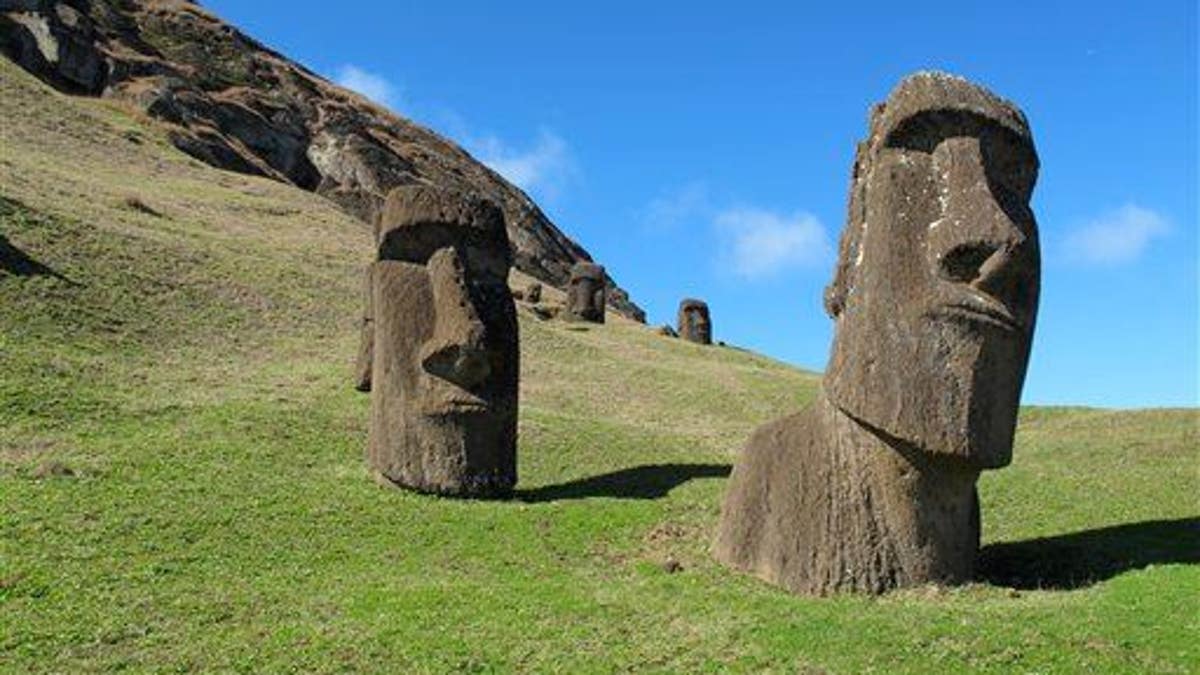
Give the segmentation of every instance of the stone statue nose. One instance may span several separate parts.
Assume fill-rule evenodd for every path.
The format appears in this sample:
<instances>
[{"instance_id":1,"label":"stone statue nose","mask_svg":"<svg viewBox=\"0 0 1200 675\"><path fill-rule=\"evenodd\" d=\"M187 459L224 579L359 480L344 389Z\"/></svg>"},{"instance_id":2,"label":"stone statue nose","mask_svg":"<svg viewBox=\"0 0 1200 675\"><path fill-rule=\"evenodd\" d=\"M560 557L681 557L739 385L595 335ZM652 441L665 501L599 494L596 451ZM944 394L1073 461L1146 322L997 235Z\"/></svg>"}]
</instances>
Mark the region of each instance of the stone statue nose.
<instances>
[{"instance_id":1,"label":"stone statue nose","mask_svg":"<svg viewBox=\"0 0 1200 675\"><path fill-rule=\"evenodd\" d=\"M452 248L444 248L431 255L427 267L431 281L435 319L433 334L423 347L421 353L422 364L427 372L469 389L486 379L491 371L485 348L486 332L470 294L465 266L459 254Z\"/></svg>"},{"instance_id":2,"label":"stone statue nose","mask_svg":"<svg viewBox=\"0 0 1200 675\"><path fill-rule=\"evenodd\" d=\"M929 242L939 276L949 281L968 284L992 295L1008 284L1007 277L1015 266L1017 254L1025 242L1026 236L999 202L988 179L984 158L977 138L965 137L945 140L935 152L934 159L941 181L943 211L938 222L930 226Z\"/></svg>"}]
</instances>

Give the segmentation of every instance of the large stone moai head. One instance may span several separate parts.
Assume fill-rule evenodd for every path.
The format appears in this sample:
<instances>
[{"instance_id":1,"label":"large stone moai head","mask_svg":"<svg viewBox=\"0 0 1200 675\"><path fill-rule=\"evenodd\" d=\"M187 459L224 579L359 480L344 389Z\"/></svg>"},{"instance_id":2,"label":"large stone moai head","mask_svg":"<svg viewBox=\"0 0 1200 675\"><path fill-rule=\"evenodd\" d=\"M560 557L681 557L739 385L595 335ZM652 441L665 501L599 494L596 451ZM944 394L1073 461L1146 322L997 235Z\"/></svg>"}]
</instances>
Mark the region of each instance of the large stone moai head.
<instances>
[{"instance_id":1,"label":"large stone moai head","mask_svg":"<svg viewBox=\"0 0 1200 675\"><path fill-rule=\"evenodd\" d=\"M1009 464L1020 391L1026 370L1038 302L1040 266L1037 226L1029 203L1039 166L1026 118L1014 105L965 80L939 73L922 73L906 78L872 114L869 135L857 150L846 228L842 235L835 278L826 293L826 309L836 321L836 334L824 386L832 403L857 420L929 453L954 457L979 470Z\"/></svg>"},{"instance_id":2,"label":"large stone moai head","mask_svg":"<svg viewBox=\"0 0 1200 675\"><path fill-rule=\"evenodd\" d=\"M707 345L712 343L712 335L710 315L708 305L700 300L687 298L681 301L677 318L678 334L682 339L701 344Z\"/></svg>"},{"instance_id":3,"label":"large stone moai head","mask_svg":"<svg viewBox=\"0 0 1200 675\"><path fill-rule=\"evenodd\" d=\"M595 263L578 262L571 267L564 318L573 321L584 321L596 323L604 323L606 298L605 268Z\"/></svg>"},{"instance_id":4,"label":"large stone moai head","mask_svg":"<svg viewBox=\"0 0 1200 675\"><path fill-rule=\"evenodd\" d=\"M514 305L506 282L512 258L502 213L494 204L468 195L420 185L393 189L384 204L379 221L377 260L369 271L374 338L371 381L372 413L368 459L372 469L394 484L421 491L464 496L503 496L515 485L518 378L518 327Z\"/></svg>"}]
</instances>

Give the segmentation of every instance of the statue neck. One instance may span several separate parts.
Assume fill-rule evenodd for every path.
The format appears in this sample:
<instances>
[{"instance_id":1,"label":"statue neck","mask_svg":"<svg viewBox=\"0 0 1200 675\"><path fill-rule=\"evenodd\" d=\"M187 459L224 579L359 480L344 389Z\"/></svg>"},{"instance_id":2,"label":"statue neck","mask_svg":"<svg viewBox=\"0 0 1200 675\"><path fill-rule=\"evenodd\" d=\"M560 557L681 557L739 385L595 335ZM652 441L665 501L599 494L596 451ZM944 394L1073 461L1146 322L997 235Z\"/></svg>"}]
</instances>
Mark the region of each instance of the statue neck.
<instances>
[{"instance_id":1,"label":"statue neck","mask_svg":"<svg viewBox=\"0 0 1200 675\"><path fill-rule=\"evenodd\" d=\"M906 580L940 580L958 582L969 580L972 575L979 544L979 516L975 486L980 470L946 458L935 456L863 423L848 415L822 395L817 402L834 462L840 464L847 477L859 484L859 504L853 509L862 527L861 532L873 532L879 541L873 546L849 548L874 558L870 565L884 564L903 586Z\"/></svg>"}]
</instances>

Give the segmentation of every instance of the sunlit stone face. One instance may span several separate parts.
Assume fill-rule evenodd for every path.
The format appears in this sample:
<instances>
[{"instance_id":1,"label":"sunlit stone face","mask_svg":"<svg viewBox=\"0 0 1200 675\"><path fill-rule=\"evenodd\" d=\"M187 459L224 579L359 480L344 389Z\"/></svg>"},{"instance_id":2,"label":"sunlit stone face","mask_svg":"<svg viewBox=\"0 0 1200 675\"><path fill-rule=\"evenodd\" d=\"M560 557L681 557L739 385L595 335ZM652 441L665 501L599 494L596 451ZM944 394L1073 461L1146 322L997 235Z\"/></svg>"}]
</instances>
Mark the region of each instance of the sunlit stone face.
<instances>
[{"instance_id":1,"label":"sunlit stone face","mask_svg":"<svg viewBox=\"0 0 1200 675\"><path fill-rule=\"evenodd\" d=\"M605 271L603 266L594 263L580 262L572 266L569 280L565 318L569 320L603 323L606 299Z\"/></svg>"},{"instance_id":2,"label":"sunlit stone face","mask_svg":"<svg viewBox=\"0 0 1200 675\"><path fill-rule=\"evenodd\" d=\"M474 496L504 494L516 481L515 451L518 371L518 337L515 311L506 281L511 259L501 213L490 203L426 188L404 188L392 193L382 213L378 259L370 273L375 336L372 379L372 433L369 456L372 467L394 483L420 490Z\"/></svg>"},{"instance_id":3,"label":"sunlit stone face","mask_svg":"<svg viewBox=\"0 0 1200 675\"><path fill-rule=\"evenodd\" d=\"M871 137L859 148L847 228L842 241L837 276L827 295L827 306L836 319L836 335L825 387L833 403L861 422L932 453L956 457L979 469L1003 466L1010 462L1013 430L1035 322L1040 266L1036 223L1029 204L1039 165L1025 121L1015 107L960 79L934 75L907 79L873 118Z\"/></svg>"}]
</instances>

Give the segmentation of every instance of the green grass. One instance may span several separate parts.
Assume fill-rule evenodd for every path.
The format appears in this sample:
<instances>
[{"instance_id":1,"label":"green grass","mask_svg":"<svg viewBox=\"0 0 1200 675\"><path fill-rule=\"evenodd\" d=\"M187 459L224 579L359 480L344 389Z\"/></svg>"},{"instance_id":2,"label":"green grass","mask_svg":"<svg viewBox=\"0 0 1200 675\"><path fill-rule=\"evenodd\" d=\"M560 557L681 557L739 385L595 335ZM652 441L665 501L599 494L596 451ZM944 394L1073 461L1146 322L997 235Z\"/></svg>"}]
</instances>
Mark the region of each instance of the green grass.
<instances>
[{"instance_id":1,"label":"green grass","mask_svg":"<svg viewBox=\"0 0 1200 675\"><path fill-rule=\"evenodd\" d=\"M718 566L706 554L729 465L753 426L796 408L815 395L818 377L747 352L682 344L619 318L584 329L522 315L521 493L510 503L461 502L386 490L369 481L362 463L369 399L350 388L361 266L369 250L367 229L320 199L271 182L208 169L172 151L156 129L114 104L60 97L0 60L0 231L11 245L55 274L0 275L0 667L9 672L102 670L385 671L794 671L1197 672L1200 661L1196 410L1117 411L1047 408L1023 410L1013 465L981 480L986 556L998 568L988 581L954 590L923 588L881 597L796 598Z\"/></svg>"}]
</instances>

